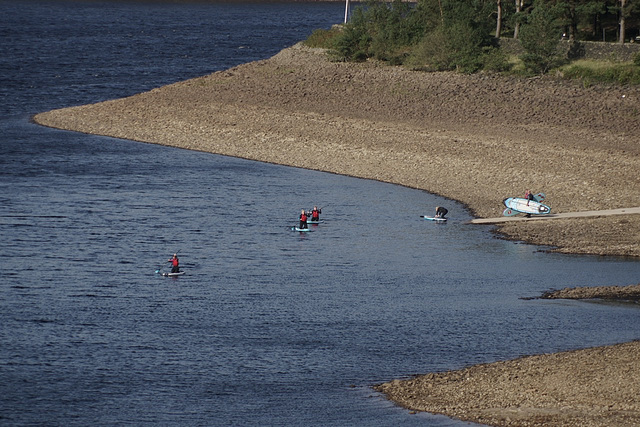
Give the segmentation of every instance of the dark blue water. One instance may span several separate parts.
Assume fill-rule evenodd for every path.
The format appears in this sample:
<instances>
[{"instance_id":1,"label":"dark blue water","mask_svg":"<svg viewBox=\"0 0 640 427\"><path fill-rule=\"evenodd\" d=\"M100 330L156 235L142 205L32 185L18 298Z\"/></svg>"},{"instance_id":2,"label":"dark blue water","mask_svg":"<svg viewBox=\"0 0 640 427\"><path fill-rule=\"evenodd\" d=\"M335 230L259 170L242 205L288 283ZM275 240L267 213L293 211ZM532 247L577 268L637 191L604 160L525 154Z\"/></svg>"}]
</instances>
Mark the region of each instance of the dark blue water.
<instances>
[{"instance_id":1,"label":"dark blue water","mask_svg":"<svg viewBox=\"0 0 640 427\"><path fill-rule=\"evenodd\" d=\"M271 55L307 36L314 28L326 28L342 19L343 4L199 4L195 5L1 1L0 52L1 99L0 216L4 271L0 285L0 424L9 425L179 424L184 425L461 425L445 417L407 414L372 391L371 385L395 378L532 354L622 342L639 338L640 313L635 306L583 302L523 300L553 287L638 283L640 275L638 260L546 254L534 247L496 239L487 228L464 224L470 217L461 205L423 192L386 184L182 150L42 128L28 122L31 114L49 109L116 98ZM290 231L300 209L323 205L323 223L304 236ZM186 275L173 280L154 273L178 250ZM436 204L449 207L451 220L444 225L421 221L419 215L432 213Z\"/></svg>"}]
</instances>

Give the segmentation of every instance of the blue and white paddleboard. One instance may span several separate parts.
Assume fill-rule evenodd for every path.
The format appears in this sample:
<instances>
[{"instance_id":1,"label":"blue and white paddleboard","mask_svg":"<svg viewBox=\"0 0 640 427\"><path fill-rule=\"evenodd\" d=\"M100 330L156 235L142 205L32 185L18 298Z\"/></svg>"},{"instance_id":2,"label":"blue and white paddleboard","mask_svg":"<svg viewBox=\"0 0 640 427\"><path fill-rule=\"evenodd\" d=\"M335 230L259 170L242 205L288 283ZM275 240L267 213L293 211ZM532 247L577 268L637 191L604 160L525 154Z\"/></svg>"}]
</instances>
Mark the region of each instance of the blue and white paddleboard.
<instances>
[{"instance_id":1,"label":"blue and white paddleboard","mask_svg":"<svg viewBox=\"0 0 640 427\"><path fill-rule=\"evenodd\" d=\"M162 276L169 277L174 277L183 275L186 273L183 271L175 273L169 272L162 273Z\"/></svg>"},{"instance_id":2,"label":"blue and white paddleboard","mask_svg":"<svg viewBox=\"0 0 640 427\"><path fill-rule=\"evenodd\" d=\"M521 213L539 215L550 214L550 207L534 200L529 200L522 198L514 197L516 198L506 198L503 202L506 208L503 212L503 216L512 216Z\"/></svg>"},{"instance_id":3,"label":"blue and white paddleboard","mask_svg":"<svg viewBox=\"0 0 640 427\"><path fill-rule=\"evenodd\" d=\"M313 221L311 220L306 222L309 224L319 224L324 222L324 220Z\"/></svg>"},{"instance_id":4,"label":"blue and white paddleboard","mask_svg":"<svg viewBox=\"0 0 640 427\"><path fill-rule=\"evenodd\" d=\"M309 228L301 228L293 226L289 229L291 229L291 231L306 232L308 232L313 231Z\"/></svg>"},{"instance_id":5,"label":"blue and white paddleboard","mask_svg":"<svg viewBox=\"0 0 640 427\"><path fill-rule=\"evenodd\" d=\"M447 218L437 217L433 217L425 216L421 215L421 218L425 219L423 220L428 220L436 222L446 222L447 220Z\"/></svg>"}]
</instances>

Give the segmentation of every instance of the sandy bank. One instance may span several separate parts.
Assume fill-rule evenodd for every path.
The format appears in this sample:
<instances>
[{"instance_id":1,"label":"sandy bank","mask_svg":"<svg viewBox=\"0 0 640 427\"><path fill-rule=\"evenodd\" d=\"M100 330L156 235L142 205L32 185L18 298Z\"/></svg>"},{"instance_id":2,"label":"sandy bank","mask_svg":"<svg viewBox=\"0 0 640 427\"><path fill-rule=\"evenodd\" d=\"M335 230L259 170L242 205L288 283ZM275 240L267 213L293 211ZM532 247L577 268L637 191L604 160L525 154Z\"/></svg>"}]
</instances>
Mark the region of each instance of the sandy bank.
<instances>
[{"instance_id":1,"label":"sandy bank","mask_svg":"<svg viewBox=\"0 0 640 427\"><path fill-rule=\"evenodd\" d=\"M635 285L621 286L605 286L587 287L565 288L560 290L550 291L543 294L541 298L546 299L593 299L617 301L636 302L640 302L640 284Z\"/></svg>"},{"instance_id":2,"label":"sandy bank","mask_svg":"<svg viewBox=\"0 0 640 427\"><path fill-rule=\"evenodd\" d=\"M328 62L322 52L294 46L273 57L119 100L43 113L34 117L37 123L53 127L198 150L391 182L422 189L464 202L479 218L501 215L503 197L522 194L526 188L545 192L553 213L640 206L640 88L589 88L542 78L526 80L479 75L467 76L451 73L425 74L370 63L350 64ZM498 228L508 238L557 247L559 251L588 254L640 256L640 215L567 220L545 223L507 224Z\"/></svg>"},{"instance_id":3,"label":"sandy bank","mask_svg":"<svg viewBox=\"0 0 640 427\"><path fill-rule=\"evenodd\" d=\"M454 371L426 374L403 380L394 380L374 387L399 405L413 411L425 411L473 422L497 426L581 426L585 427L632 426L640 425L640 401L637 397L640 392L640 340L629 343L572 351L523 357L518 359L474 366ZM640 284L625 286L578 287L546 292L540 297L544 299L562 299L605 300L637 304L640 300Z\"/></svg>"},{"instance_id":4,"label":"sandy bank","mask_svg":"<svg viewBox=\"0 0 640 427\"><path fill-rule=\"evenodd\" d=\"M560 353L530 356L508 361L475 366L457 371L423 375L407 380L396 380L375 387L394 401L409 409L441 414L464 420L499 426L640 426L640 360L640 342L635 341L630 343Z\"/></svg>"}]
</instances>

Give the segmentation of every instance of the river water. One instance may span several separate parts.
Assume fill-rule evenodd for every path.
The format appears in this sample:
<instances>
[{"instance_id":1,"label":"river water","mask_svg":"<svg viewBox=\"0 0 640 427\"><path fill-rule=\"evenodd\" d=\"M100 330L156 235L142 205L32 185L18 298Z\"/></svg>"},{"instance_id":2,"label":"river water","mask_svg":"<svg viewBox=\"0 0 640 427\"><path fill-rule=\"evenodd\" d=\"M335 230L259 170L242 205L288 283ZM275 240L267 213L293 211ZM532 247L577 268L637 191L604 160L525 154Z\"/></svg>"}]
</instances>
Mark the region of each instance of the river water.
<instances>
[{"instance_id":1,"label":"river water","mask_svg":"<svg viewBox=\"0 0 640 427\"><path fill-rule=\"evenodd\" d=\"M548 254L533 246L498 240L487 227L465 224L471 217L462 205L424 192L388 184L153 145L47 129L30 123L33 113L120 97L272 55L320 28L342 21L342 3L191 4L37 1L0 1L2 17L0 53L0 147L0 232L3 244L4 273L0 285L0 421L4 425L364 425L468 425L442 416L408 414L372 390L371 386L394 378L535 354L629 341L640 337L640 311L633 305L527 299L555 287L638 283L640 262L629 259ZM324 222L305 235L290 231L301 209L322 206ZM154 271L168 269L166 261L177 250L185 276L166 279ZM448 206L451 220L445 225L422 221L418 215L431 214L437 205Z\"/></svg>"}]
</instances>

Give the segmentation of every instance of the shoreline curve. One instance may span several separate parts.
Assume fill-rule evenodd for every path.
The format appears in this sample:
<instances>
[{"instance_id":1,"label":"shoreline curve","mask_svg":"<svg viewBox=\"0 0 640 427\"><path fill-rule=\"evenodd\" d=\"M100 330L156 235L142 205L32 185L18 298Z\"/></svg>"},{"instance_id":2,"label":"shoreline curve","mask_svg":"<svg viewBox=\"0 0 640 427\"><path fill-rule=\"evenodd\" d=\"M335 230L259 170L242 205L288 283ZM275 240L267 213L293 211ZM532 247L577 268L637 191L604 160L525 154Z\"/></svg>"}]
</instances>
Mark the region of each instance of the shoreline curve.
<instances>
[{"instance_id":1,"label":"shoreline curve","mask_svg":"<svg viewBox=\"0 0 640 427\"><path fill-rule=\"evenodd\" d=\"M329 62L323 50L307 48L299 43L266 60L253 62L125 98L35 114L34 122L50 127L195 150L394 183L430 192L463 203L475 217L488 218L501 215L503 197L522 194L526 188L545 192L554 213L640 206L640 144L636 141L640 126L640 87L609 88L580 86L550 78L528 79L487 75L464 75L453 73L420 73L372 62L353 64ZM495 230L506 238L541 245L566 253L640 257L640 215L623 215L614 217L561 219L550 223L531 222L499 225Z\"/></svg>"}]
</instances>

